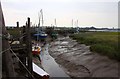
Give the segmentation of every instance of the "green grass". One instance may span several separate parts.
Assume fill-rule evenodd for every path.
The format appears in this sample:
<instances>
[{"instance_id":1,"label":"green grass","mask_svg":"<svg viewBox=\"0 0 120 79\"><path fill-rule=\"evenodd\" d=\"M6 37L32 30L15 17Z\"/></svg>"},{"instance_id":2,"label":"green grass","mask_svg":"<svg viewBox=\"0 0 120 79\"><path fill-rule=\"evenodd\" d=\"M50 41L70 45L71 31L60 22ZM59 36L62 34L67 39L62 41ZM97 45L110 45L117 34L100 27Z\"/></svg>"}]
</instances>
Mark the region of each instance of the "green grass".
<instances>
[{"instance_id":1,"label":"green grass","mask_svg":"<svg viewBox=\"0 0 120 79\"><path fill-rule=\"evenodd\" d=\"M6 30L8 31L9 34L10 32L10 36L11 34L14 38L18 37L19 33L19 29L17 28L13 29Z\"/></svg>"},{"instance_id":2,"label":"green grass","mask_svg":"<svg viewBox=\"0 0 120 79\"><path fill-rule=\"evenodd\" d=\"M120 43L118 41L120 38L119 36L120 32L84 32L86 33L82 33L70 35L70 37L76 40L80 43L88 45L90 45L90 49L91 51L99 53L99 54L108 56L110 58L115 59L120 61L120 52L118 51L120 51L119 47Z\"/></svg>"}]
</instances>

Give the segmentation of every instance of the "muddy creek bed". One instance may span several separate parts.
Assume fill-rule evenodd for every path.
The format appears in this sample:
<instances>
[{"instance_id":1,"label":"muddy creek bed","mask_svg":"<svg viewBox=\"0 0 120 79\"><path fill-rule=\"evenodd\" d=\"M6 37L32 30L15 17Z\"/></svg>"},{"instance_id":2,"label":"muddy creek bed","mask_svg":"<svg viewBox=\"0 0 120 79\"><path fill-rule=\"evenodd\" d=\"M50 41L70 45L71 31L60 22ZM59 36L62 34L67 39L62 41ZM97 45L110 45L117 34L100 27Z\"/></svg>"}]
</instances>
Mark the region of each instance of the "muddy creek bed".
<instances>
[{"instance_id":1,"label":"muddy creek bed","mask_svg":"<svg viewBox=\"0 0 120 79\"><path fill-rule=\"evenodd\" d=\"M48 50L50 54L55 60L64 70L69 76L74 77L118 77L118 66L119 68L118 64L120 64L120 63L114 60L112 60L105 56L102 56L96 53L91 52L89 49L90 46L87 46L83 44L79 44L74 40L73 40L68 37L64 37L59 38L53 42L51 42L49 46L49 50Z\"/></svg>"}]
</instances>

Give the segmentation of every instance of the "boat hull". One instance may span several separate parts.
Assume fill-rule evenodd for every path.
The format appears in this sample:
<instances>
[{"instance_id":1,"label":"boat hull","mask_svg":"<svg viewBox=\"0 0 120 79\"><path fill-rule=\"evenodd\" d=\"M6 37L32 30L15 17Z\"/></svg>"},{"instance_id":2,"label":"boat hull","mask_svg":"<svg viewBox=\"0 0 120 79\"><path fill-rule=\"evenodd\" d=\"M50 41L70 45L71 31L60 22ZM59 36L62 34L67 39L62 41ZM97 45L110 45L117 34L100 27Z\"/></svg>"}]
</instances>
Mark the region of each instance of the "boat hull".
<instances>
[{"instance_id":1,"label":"boat hull","mask_svg":"<svg viewBox=\"0 0 120 79\"><path fill-rule=\"evenodd\" d=\"M47 34L34 34L34 36L40 38L38 39L45 38L47 37Z\"/></svg>"},{"instance_id":2,"label":"boat hull","mask_svg":"<svg viewBox=\"0 0 120 79\"><path fill-rule=\"evenodd\" d=\"M37 55L41 54L40 53L40 51L32 51L32 54Z\"/></svg>"},{"instance_id":3,"label":"boat hull","mask_svg":"<svg viewBox=\"0 0 120 79\"><path fill-rule=\"evenodd\" d=\"M39 46L32 46L32 54L35 55L39 55L41 51L41 47Z\"/></svg>"}]
</instances>

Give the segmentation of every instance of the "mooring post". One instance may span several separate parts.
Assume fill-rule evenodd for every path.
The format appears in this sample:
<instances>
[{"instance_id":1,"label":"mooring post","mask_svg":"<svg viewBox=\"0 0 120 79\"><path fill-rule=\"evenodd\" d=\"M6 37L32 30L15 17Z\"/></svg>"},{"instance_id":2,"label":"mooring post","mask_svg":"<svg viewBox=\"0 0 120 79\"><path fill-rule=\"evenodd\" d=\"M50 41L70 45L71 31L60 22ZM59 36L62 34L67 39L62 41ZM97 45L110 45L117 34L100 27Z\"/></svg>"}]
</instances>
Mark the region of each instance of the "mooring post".
<instances>
[{"instance_id":1,"label":"mooring post","mask_svg":"<svg viewBox=\"0 0 120 79\"><path fill-rule=\"evenodd\" d=\"M19 22L15 22L17 23L17 28L19 28Z\"/></svg>"},{"instance_id":2,"label":"mooring post","mask_svg":"<svg viewBox=\"0 0 120 79\"><path fill-rule=\"evenodd\" d=\"M26 28L27 32L26 30L27 37L26 41L27 39L27 50L28 56L27 54L28 58L28 70L29 70L31 74L30 74L28 75L30 79L32 79L32 75L30 75L33 73L32 64L32 46L31 42L30 29L30 18L28 16L27 29Z\"/></svg>"},{"instance_id":3,"label":"mooring post","mask_svg":"<svg viewBox=\"0 0 120 79\"><path fill-rule=\"evenodd\" d=\"M18 32L18 37L17 35L18 39L17 39L20 43L20 39L19 36L20 38L20 33L19 22L17 20L16 25L17 23L17 28L16 28Z\"/></svg>"},{"instance_id":4,"label":"mooring post","mask_svg":"<svg viewBox=\"0 0 120 79\"><path fill-rule=\"evenodd\" d=\"M25 39L26 41L25 37L26 39L25 34L26 36L25 32L26 34L25 30L25 26L23 26L22 29L22 33L24 36L22 40L21 41L22 44L25 44Z\"/></svg>"}]
</instances>

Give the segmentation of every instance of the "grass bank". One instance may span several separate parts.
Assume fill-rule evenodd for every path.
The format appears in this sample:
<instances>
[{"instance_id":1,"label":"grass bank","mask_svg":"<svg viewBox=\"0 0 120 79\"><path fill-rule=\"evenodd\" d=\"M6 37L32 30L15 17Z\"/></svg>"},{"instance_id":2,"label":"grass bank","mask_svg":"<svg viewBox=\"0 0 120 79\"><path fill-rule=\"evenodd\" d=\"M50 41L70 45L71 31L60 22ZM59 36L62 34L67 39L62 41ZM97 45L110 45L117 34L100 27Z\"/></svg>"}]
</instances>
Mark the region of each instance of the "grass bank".
<instances>
[{"instance_id":1,"label":"grass bank","mask_svg":"<svg viewBox=\"0 0 120 79\"><path fill-rule=\"evenodd\" d=\"M79 43L83 44L90 45L90 49L91 51L99 53L99 54L108 56L110 58L115 59L119 61L120 61L120 52L118 51L120 51L119 47L120 43L117 41L120 40L119 34L120 34L120 32L118 33L119 32L85 32L83 33L82 33L70 35L71 38L78 41Z\"/></svg>"}]
</instances>

